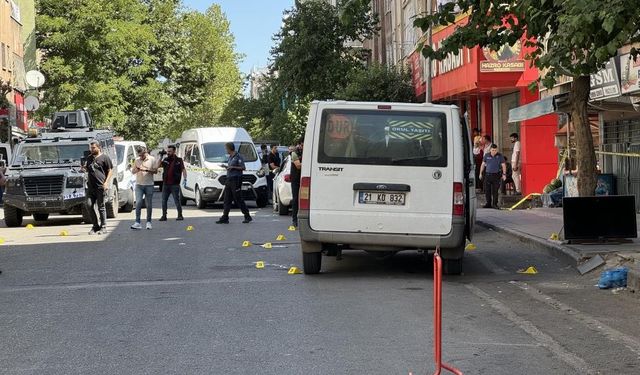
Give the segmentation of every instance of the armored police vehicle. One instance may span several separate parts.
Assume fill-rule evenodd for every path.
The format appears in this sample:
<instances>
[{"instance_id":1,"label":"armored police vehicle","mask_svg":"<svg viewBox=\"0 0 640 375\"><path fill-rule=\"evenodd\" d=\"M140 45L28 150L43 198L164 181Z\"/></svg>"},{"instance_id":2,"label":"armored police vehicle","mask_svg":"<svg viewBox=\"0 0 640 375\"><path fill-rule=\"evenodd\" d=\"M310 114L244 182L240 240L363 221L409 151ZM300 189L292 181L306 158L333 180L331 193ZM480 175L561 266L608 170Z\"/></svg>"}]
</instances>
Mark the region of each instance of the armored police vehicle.
<instances>
[{"instance_id":1,"label":"armored police vehicle","mask_svg":"<svg viewBox=\"0 0 640 375\"><path fill-rule=\"evenodd\" d=\"M107 130L96 130L92 128L92 121L88 112L83 110L56 112L53 117L52 128L35 137L25 139L16 146L7 173L7 179L4 198L4 210L5 224L9 227L21 226L24 216L33 215L34 221L46 221L51 213L82 215L86 223L90 221L86 205L86 190L87 177L81 168L85 158L89 155L89 146L92 141L99 141L103 152L115 161L116 153L112 132ZM119 208L117 170L114 170L112 184L106 203L107 217L112 218L116 217Z\"/></svg>"}]
</instances>

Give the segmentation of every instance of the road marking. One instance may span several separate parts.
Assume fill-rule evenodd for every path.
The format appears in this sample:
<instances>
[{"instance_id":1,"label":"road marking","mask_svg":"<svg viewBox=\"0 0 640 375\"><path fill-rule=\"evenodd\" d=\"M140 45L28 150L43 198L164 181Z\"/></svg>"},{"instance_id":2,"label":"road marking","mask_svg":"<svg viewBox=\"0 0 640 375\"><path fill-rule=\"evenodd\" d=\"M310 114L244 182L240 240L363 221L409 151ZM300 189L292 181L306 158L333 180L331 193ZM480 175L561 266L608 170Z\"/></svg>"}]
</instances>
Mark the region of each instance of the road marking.
<instances>
[{"instance_id":1,"label":"road marking","mask_svg":"<svg viewBox=\"0 0 640 375\"><path fill-rule=\"evenodd\" d=\"M601 334L608 339L617 343L624 343L622 344L637 355L640 355L640 341L613 328L588 315L553 298L532 287L525 282L512 281L511 284L515 285L525 292L529 296L537 301L542 302L555 309L564 313L575 321L584 325L590 329Z\"/></svg>"},{"instance_id":2,"label":"road marking","mask_svg":"<svg viewBox=\"0 0 640 375\"><path fill-rule=\"evenodd\" d=\"M596 371L591 368L584 360L575 354L567 350L550 336L540 330L531 322L519 316L507 306L501 302L474 285L467 284L464 286L472 292L472 293L486 302L498 313L516 325L530 336L537 342L546 348L555 356L573 368L581 374L596 374Z\"/></svg>"},{"instance_id":3,"label":"road marking","mask_svg":"<svg viewBox=\"0 0 640 375\"><path fill-rule=\"evenodd\" d=\"M518 343L511 343L489 342L467 342L453 341L445 344L445 346L459 345L482 346L494 346L517 347L526 347L535 348L542 347L542 344L538 343L534 344Z\"/></svg>"},{"instance_id":4,"label":"road marking","mask_svg":"<svg viewBox=\"0 0 640 375\"><path fill-rule=\"evenodd\" d=\"M17 286L0 288L0 293L10 293L28 291L63 290L96 289L101 288L145 287L154 286L189 285L217 284L224 283L246 283L269 282L279 281L281 279L275 278L270 278L244 277L242 278L225 278L211 279L189 280L160 280L138 281L120 281L106 282L84 283L57 284L51 285L33 285Z\"/></svg>"}]
</instances>

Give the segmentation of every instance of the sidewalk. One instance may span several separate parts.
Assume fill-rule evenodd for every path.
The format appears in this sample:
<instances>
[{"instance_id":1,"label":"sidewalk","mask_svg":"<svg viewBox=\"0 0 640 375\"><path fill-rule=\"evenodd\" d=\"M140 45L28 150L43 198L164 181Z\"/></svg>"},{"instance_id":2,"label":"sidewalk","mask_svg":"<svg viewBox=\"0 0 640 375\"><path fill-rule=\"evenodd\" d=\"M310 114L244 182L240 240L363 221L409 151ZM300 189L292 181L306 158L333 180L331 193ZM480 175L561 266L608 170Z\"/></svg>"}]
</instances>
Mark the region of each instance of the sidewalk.
<instances>
[{"instance_id":1,"label":"sidewalk","mask_svg":"<svg viewBox=\"0 0 640 375\"><path fill-rule=\"evenodd\" d=\"M600 255L607 261L607 266L624 263L630 270L628 283L629 288L640 292L640 238L635 238L632 242L624 243L569 244L562 241L562 231L563 225L562 208L541 208L525 210L499 210L479 208L477 212L477 224L511 235L525 242L532 243L545 247L555 256L565 259L577 268L593 257ZM549 239L554 232L560 235L560 240L556 241ZM637 223L640 223L640 215L638 215Z\"/></svg>"}]
</instances>

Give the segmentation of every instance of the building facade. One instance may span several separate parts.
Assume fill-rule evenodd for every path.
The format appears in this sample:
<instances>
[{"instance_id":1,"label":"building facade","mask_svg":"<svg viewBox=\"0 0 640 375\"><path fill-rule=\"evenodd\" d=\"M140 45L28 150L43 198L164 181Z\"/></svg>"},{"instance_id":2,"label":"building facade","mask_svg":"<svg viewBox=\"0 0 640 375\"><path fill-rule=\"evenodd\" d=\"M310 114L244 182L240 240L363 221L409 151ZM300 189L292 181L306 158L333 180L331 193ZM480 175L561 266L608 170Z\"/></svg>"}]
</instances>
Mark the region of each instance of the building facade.
<instances>
[{"instance_id":1,"label":"building facade","mask_svg":"<svg viewBox=\"0 0 640 375\"><path fill-rule=\"evenodd\" d=\"M9 126L22 131L26 131L28 126L27 115L24 104L25 95L28 89L25 77L27 67L31 69L36 68L35 23L35 2L31 0L0 0L0 78L2 82L10 84L12 88L4 97L2 108L0 108L0 120L5 128ZM7 138L7 132L3 132L3 138Z\"/></svg>"}]
</instances>

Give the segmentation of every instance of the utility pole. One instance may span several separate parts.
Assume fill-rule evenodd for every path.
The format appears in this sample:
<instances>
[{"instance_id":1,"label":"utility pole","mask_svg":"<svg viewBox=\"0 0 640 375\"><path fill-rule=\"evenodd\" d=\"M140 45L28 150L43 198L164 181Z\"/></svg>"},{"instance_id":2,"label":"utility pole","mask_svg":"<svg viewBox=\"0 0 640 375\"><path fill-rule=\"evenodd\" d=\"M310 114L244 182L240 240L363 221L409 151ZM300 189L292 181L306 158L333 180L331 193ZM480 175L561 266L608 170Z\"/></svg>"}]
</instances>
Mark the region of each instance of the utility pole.
<instances>
[{"instance_id":1,"label":"utility pole","mask_svg":"<svg viewBox=\"0 0 640 375\"><path fill-rule=\"evenodd\" d=\"M427 57L426 61L427 71L425 79L426 83L426 92L425 97L426 95L425 101L429 104L432 100L432 59ZM427 45L430 46L432 45L432 28L430 25L427 31ZM433 6L433 0L426 0L427 12L428 16L432 14Z\"/></svg>"}]
</instances>

